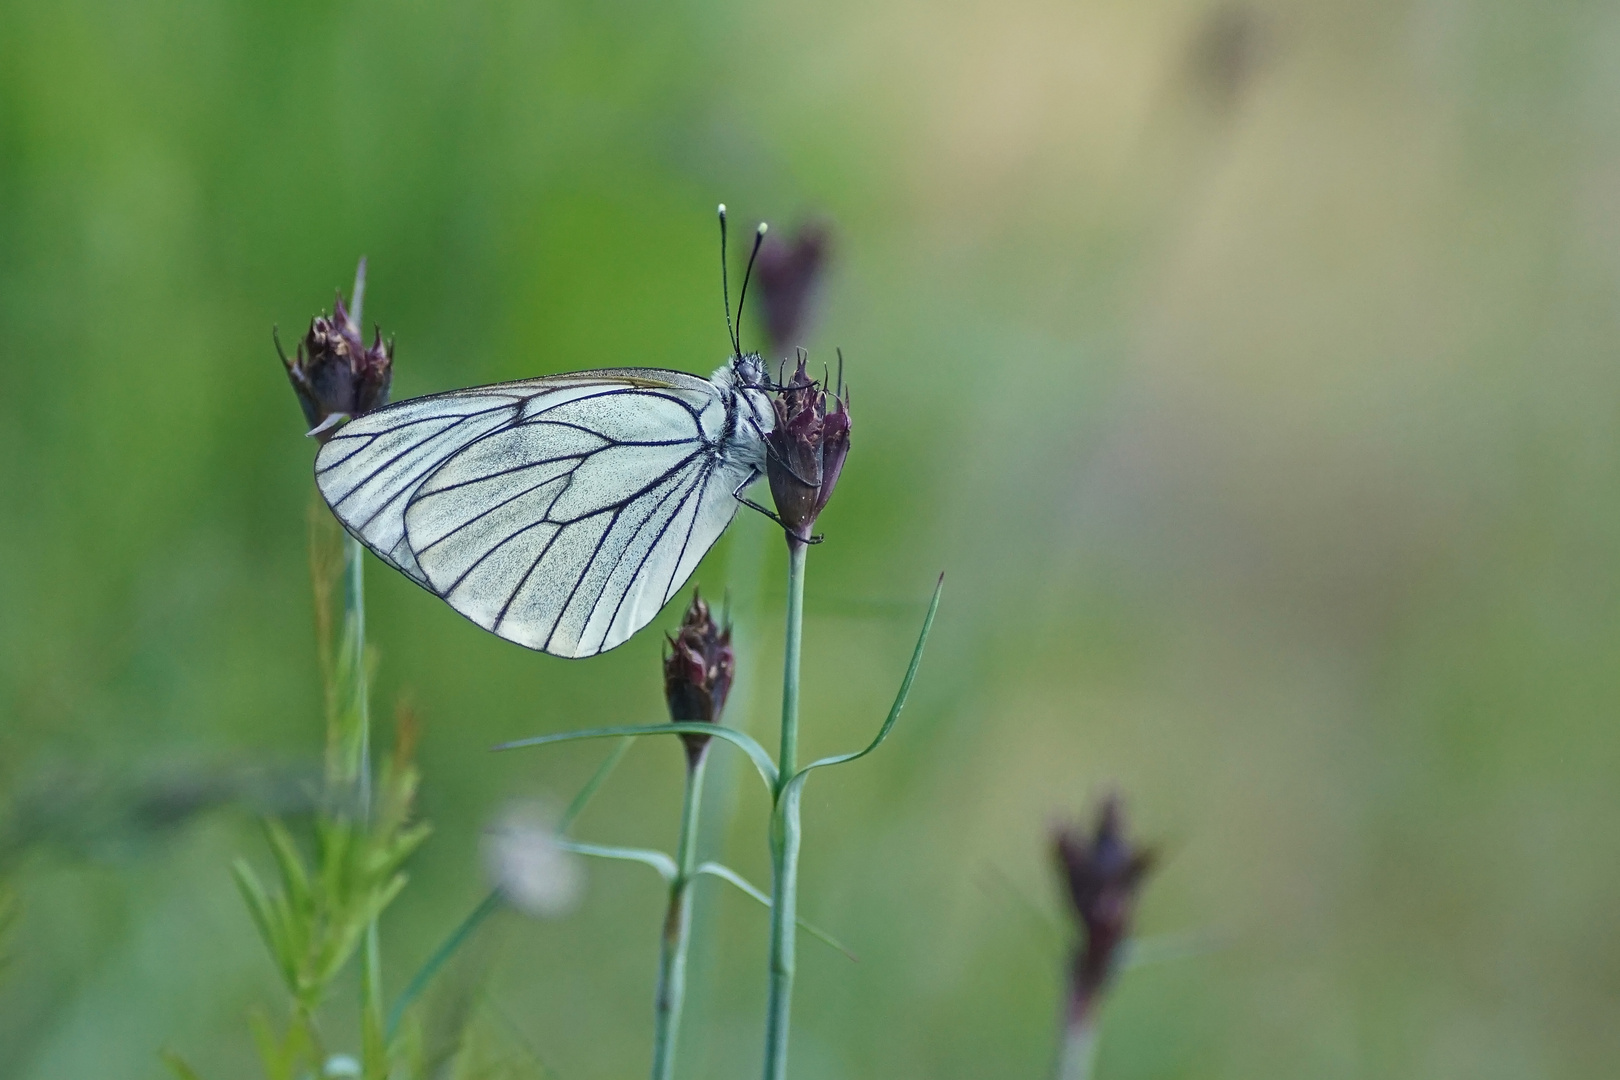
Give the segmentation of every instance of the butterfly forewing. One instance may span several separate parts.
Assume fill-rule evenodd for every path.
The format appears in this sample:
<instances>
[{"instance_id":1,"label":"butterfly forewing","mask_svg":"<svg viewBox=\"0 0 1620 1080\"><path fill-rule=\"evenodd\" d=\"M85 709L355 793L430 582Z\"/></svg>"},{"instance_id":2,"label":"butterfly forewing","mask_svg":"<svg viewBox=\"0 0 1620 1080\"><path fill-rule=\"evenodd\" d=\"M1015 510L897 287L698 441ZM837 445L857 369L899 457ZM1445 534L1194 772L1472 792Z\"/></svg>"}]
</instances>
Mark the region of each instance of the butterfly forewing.
<instances>
[{"instance_id":1,"label":"butterfly forewing","mask_svg":"<svg viewBox=\"0 0 1620 1080\"><path fill-rule=\"evenodd\" d=\"M344 524L373 550L483 627L518 643L562 656L586 656L617 646L652 619L730 522L737 506L731 492L753 472L757 447L748 442L727 444L727 396L712 383L683 373L622 369L526 381L406 401L350 423L329 441L316 462L320 487Z\"/></svg>"},{"instance_id":2,"label":"butterfly forewing","mask_svg":"<svg viewBox=\"0 0 1620 1080\"><path fill-rule=\"evenodd\" d=\"M404 517L405 503L424 478L448 458L482 436L514 422L527 399L515 383L508 391L483 390L411 400L345 424L323 447L316 460L316 479L323 495L344 526L380 556L423 586L429 585L405 540Z\"/></svg>"}]
</instances>

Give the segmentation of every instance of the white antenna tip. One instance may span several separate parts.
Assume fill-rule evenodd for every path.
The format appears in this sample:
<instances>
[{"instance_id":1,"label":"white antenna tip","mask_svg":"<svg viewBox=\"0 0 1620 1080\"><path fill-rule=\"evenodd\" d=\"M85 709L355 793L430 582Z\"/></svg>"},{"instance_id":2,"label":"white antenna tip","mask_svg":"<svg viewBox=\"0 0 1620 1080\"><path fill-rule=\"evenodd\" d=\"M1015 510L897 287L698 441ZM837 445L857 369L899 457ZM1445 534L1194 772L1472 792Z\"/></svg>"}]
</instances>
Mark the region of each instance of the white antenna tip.
<instances>
[{"instance_id":1,"label":"white antenna tip","mask_svg":"<svg viewBox=\"0 0 1620 1080\"><path fill-rule=\"evenodd\" d=\"M764 222L761 222L757 231L758 235L762 236L766 234L768 230L768 224Z\"/></svg>"},{"instance_id":2,"label":"white antenna tip","mask_svg":"<svg viewBox=\"0 0 1620 1080\"><path fill-rule=\"evenodd\" d=\"M721 203L718 207L718 213L723 217L726 213L726 208L725 204Z\"/></svg>"}]
</instances>

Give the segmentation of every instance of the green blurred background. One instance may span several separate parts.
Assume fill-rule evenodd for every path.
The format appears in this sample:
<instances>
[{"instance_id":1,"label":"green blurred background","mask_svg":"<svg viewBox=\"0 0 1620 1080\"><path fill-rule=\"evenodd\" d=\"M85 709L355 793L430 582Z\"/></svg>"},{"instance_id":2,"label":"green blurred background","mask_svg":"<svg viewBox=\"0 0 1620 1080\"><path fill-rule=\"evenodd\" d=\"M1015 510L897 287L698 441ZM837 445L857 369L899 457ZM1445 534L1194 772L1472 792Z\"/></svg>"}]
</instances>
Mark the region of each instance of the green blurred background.
<instances>
[{"instance_id":1,"label":"green blurred background","mask_svg":"<svg viewBox=\"0 0 1620 1080\"><path fill-rule=\"evenodd\" d=\"M864 742L892 696L936 572L948 571L947 594L911 708L881 753L809 785L801 909L861 954L856 966L810 940L801 945L794 1075L819 1078L1042 1077L1048 1068L1065 936L1046 854L1047 826L1116 788L1164 855L1140 927L1196 946L1125 975L1104 1016L1100 1077L1609 1077L1620 1059L1620 593L1613 570L1620 547L1620 9L1588 1L1196 2L460 3L5 0L0 22L0 789L33 843L9 862L22 907L0 978L0 1075L37 1080L156 1078L167 1046L214 1078L258 1076L246 1016L281 994L228 874L233 855L265 856L252 800L191 814L192 804L317 760L321 705L305 554L312 447L269 340L273 322L290 342L369 255L367 317L398 337L396 396L609 363L711 370L724 358L713 204L785 229L813 214L835 223L838 249L811 355L844 348L855 393L855 450L810 561L805 751L832 753ZM567 798L601 759L600 744L492 756L501 738L662 716L656 631L598 659L565 663L497 641L373 561L369 582L381 704L407 694L425 722L423 812L437 827L382 930L394 987L482 894L479 831L511 797ZM644 867L595 864L583 908L553 923L499 915L459 969L563 1080L639 1076L646 1068L662 889ZM706 892L681 1069L691 1078L753 1074L762 1033L765 914L718 889ZM744 667L729 719L767 739L773 727L785 558L766 522L744 513L696 578L737 605ZM672 846L682 769L674 741L640 745L577 827L586 839ZM722 750L709 849L764 881L763 800Z\"/></svg>"}]
</instances>

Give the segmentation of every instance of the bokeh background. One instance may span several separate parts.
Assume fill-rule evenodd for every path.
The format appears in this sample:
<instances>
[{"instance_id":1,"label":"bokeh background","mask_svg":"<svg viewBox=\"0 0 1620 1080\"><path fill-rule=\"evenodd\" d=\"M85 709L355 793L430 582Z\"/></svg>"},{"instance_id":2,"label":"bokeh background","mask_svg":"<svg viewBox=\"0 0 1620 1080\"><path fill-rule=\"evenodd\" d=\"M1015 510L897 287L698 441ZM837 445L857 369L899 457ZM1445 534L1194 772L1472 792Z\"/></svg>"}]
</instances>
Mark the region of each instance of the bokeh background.
<instances>
[{"instance_id":1,"label":"bokeh background","mask_svg":"<svg viewBox=\"0 0 1620 1080\"><path fill-rule=\"evenodd\" d=\"M1140 918L1162 959L1126 973L1103 1018L1100 1077L1602 1077L1620 1060L1620 426L1620 11L1601 3L1426 0L766 3L10 0L0 5L0 785L7 877L21 905L0 974L0 1075L35 1080L154 1078L172 1047L212 1078L258 1076L247 1016L281 994L228 874L232 857L266 858L256 820L319 755L321 703L305 552L312 445L269 340L273 323L290 342L369 255L367 317L398 337L396 396L608 363L710 370L724 358L713 204L784 229L818 215L836 227L835 262L809 348L818 360L843 346L855 395L855 450L810 562L805 743L810 754L860 745L887 708L936 573L948 592L910 709L882 752L810 784L801 907L862 957L801 945L794 1075L823 1078L1042 1077L1048 1069L1066 935L1047 857L1047 827L1116 789L1165 856ZM555 661L493 639L373 561L369 593L381 706L407 695L424 722L422 812L437 828L383 927L388 981L396 987L482 894L479 831L509 798L567 799L606 752L600 744L493 756L498 739L662 716L656 631L589 662ZM639 1076L646 1067L661 888L644 867L596 864L580 910L552 923L497 916L454 975L529 1056L565 1080ZM766 920L745 899L705 892L682 1068L688 1078L751 1075L760 1049ZM697 575L737 609L744 670L729 719L770 739L785 559L770 526L745 513ZM681 770L674 742L640 744L576 830L597 842L673 845ZM708 849L765 881L764 802L722 750Z\"/></svg>"}]
</instances>

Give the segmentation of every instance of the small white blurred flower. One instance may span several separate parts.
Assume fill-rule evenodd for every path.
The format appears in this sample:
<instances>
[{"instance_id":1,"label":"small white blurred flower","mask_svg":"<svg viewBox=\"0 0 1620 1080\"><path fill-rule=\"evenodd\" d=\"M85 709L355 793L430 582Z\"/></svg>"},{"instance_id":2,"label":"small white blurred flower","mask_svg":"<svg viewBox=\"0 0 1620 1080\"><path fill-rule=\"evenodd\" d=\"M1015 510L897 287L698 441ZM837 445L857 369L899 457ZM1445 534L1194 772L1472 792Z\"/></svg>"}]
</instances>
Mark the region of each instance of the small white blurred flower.
<instances>
[{"instance_id":1,"label":"small white blurred flower","mask_svg":"<svg viewBox=\"0 0 1620 1080\"><path fill-rule=\"evenodd\" d=\"M583 874L577 858L558 843L554 817L541 803L523 802L509 805L485 834L484 853L487 874L509 903L524 913L537 917L555 917L566 913L576 905L583 891Z\"/></svg>"},{"instance_id":2,"label":"small white blurred flower","mask_svg":"<svg viewBox=\"0 0 1620 1080\"><path fill-rule=\"evenodd\" d=\"M349 1054L332 1054L325 1063L322 1070L323 1076L329 1080L335 1080L339 1078L360 1077L362 1073L362 1068L358 1060Z\"/></svg>"}]
</instances>

